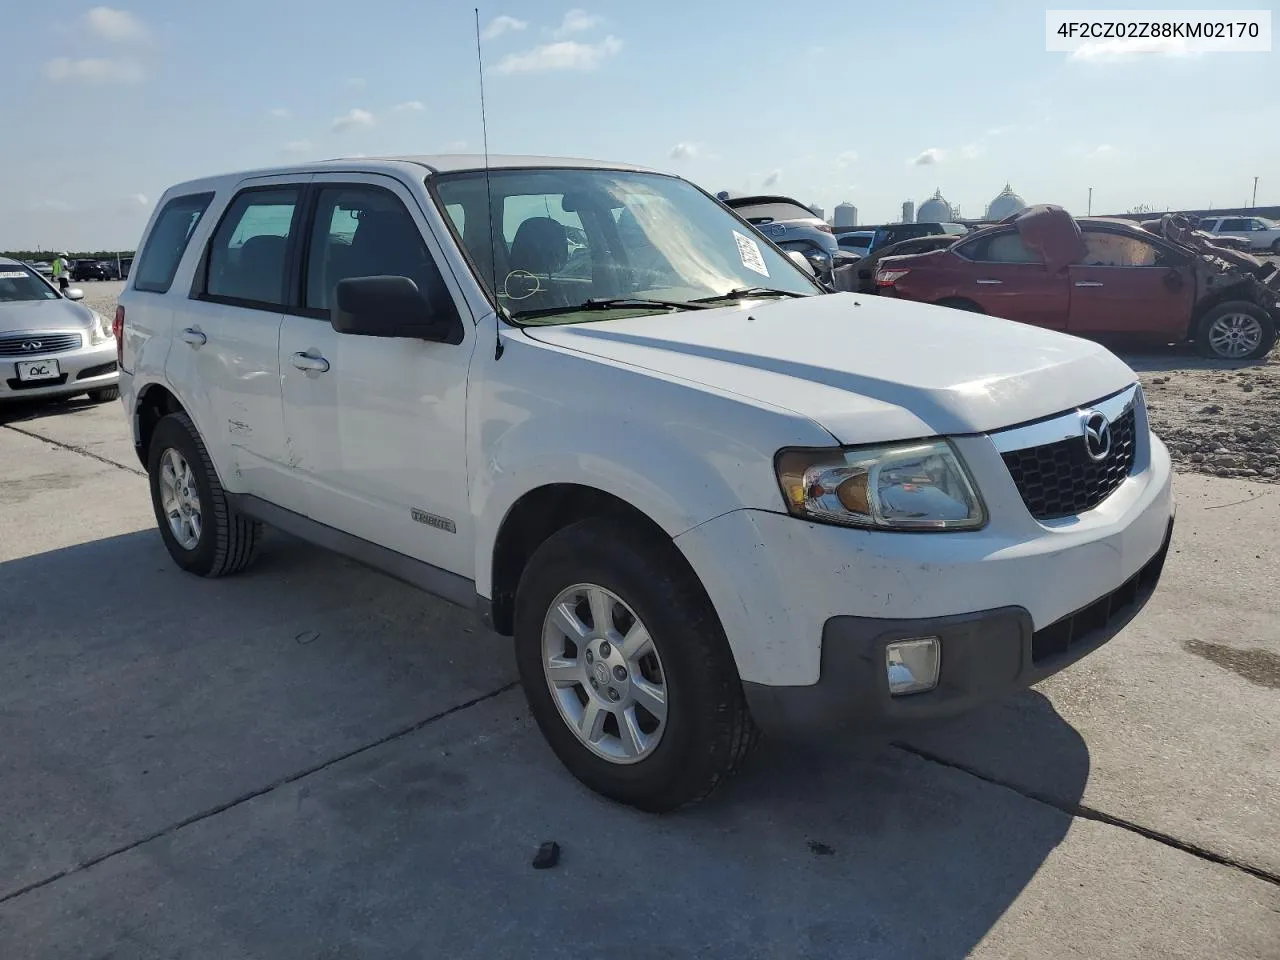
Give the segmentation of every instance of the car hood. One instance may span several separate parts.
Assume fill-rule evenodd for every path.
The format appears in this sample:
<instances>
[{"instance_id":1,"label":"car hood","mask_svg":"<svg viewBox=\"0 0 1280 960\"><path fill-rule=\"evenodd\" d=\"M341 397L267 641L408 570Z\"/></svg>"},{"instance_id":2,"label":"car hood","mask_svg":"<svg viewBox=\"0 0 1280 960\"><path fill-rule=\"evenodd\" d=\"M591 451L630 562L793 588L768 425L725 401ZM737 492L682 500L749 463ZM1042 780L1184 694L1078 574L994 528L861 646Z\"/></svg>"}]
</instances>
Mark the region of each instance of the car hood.
<instances>
[{"instance_id":1,"label":"car hood","mask_svg":"<svg viewBox=\"0 0 1280 960\"><path fill-rule=\"evenodd\" d=\"M0 333L27 332L63 330L87 330L92 322L92 316L88 308L76 302L64 299L34 301L0 302Z\"/></svg>"},{"instance_id":2,"label":"car hood","mask_svg":"<svg viewBox=\"0 0 1280 960\"><path fill-rule=\"evenodd\" d=\"M536 341L647 369L793 411L816 421L843 445L991 431L1079 407L1118 391L1136 380L1134 371L1103 347L1074 337L979 314L874 296L840 293L796 299L763 301L721 309L654 315L572 325L528 327L525 332Z\"/></svg>"}]
</instances>

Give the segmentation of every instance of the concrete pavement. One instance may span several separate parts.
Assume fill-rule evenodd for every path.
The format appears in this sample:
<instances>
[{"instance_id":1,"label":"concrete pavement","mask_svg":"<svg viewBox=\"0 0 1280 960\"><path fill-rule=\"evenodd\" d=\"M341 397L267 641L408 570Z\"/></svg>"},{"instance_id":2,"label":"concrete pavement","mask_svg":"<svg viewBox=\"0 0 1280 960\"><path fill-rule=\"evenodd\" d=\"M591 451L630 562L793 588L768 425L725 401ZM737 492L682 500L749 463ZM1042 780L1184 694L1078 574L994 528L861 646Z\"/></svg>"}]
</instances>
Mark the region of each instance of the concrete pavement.
<instances>
[{"instance_id":1,"label":"concrete pavement","mask_svg":"<svg viewBox=\"0 0 1280 960\"><path fill-rule=\"evenodd\" d=\"M1280 672L1274 542L1280 530L1280 487L1180 476L1178 529L1164 582L1143 616L1102 651L1018 699L896 747L842 741L800 750L765 747L745 774L703 805L660 819L609 804L582 789L559 766L532 726L514 681L510 647L467 615L382 576L279 535L270 535L258 563L242 577L204 582L177 572L164 552L119 407L74 404L0 411L0 832L0 957L536 957L618 955L633 957L1280 957ZM548 838L565 850L556 870L531 871L531 853Z\"/></svg>"}]
</instances>

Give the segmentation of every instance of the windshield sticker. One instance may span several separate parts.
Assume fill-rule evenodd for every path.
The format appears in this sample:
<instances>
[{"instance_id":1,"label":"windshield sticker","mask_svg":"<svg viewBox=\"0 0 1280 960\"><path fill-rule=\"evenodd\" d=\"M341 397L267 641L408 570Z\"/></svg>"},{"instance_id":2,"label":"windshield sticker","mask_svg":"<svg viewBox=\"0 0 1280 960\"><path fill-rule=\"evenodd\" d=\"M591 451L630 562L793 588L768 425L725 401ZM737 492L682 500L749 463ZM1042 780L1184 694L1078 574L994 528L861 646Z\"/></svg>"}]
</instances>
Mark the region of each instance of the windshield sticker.
<instances>
[{"instance_id":1,"label":"windshield sticker","mask_svg":"<svg viewBox=\"0 0 1280 960\"><path fill-rule=\"evenodd\" d=\"M0 280L7 279L24 279L29 275L23 271L0 271Z\"/></svg>"},{"instance_id":2,"label":"windshield sticker","mask_svg":"<svg viewBox=\"0 0 1280 960\"><path fill-rule=\"evenodd\" d=\"M769 276L768 268L763 258L760 248L755 240L742 234L735 230L733 234L743 266L765 277Z\"/></svg>"}]
</instances>

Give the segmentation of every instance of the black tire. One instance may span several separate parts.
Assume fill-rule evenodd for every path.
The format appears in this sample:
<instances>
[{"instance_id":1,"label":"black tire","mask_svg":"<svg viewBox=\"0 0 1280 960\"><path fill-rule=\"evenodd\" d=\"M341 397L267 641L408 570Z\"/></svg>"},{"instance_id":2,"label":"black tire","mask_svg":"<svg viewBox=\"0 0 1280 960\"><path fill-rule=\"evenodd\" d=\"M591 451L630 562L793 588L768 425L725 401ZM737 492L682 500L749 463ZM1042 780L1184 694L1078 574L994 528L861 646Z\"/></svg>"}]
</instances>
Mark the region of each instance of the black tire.
<instances>
[{"instance_id":1,"label":"black tire","mask_svg":"<svg viewBox=\"0 0 1280 960\"><path fill-rule=\"evenodd\" d=\"M516 595L514 641L517 664L529 707L546 740L567 769L589 788L611 799L651 812L665 812L703 798L738 768L759 740L723 628L706 594L672 543L642 528L604 518L594 518L568 526L545 541L528 561ZM612 592L633 610L648 630L663 666L668 718L662 737L649 756L629 764L617 764L594 754L560 714L541 666L543 620L560 591L580 583L596 584Z\"/></svg>"},{"instance_id":2,"label":"black tire","mask_svg":"<svg viewBox=\"0 0 1280 960\"><path fill-rule=\"evenodd\" d=\"M1239 361L1256 359L1267 355L1275 345L1277 334L1275 322L1269 313L1259 305L1248 301L1227 301L1212 308L1206 312L1199 322L1195 339L1196 347L1202 355L1210 359ZM1211 342L1210 333L1216 321L1228 314L1247 314L1257 321L1261 329L1261 337L1256 346L1245 355L1233 357L1218 353Z\"/></svg>"},{"instance_id":3,"label":"black tire","mask_svg":"<svg viewBox=\"0 0 1280 960\"><path fill-rule=\"evenodd\" d=\"M262 525L236 513L229 504L206 448L193 423L185 413L179 412L164 416L155 427L148 452L148 470L153 507L160 532L169 553L178 566L191 573L209 578L226 576L243 570L254 559ZM175 537L163 508L160 490L161 465L165 452L171 448L177 451L190 467L198 491L202 528L195 546L188 549Z\"/></svg>"},{"instance_id":4,"label":"black tire","mask_svg":"<svg viewBox=\"0 0 1280 960\"><path fill-rule=\"evenodd\" d=\"M118 400L120 396L119 386L113 386L89 391L88 396L91 401L96 403L100 403Z\"/></svg>"},{"instance_id":5,"label":"black tire","mask_svg":"<svg viewBox=\"0 0 1280 960\"><path fill-rule=\"evenodd\" d=\"M985 312L977 304L972 301L962 298L946 298L935 303L935 305L968 312L981 313Z\"/></svg>"}]
</instances>

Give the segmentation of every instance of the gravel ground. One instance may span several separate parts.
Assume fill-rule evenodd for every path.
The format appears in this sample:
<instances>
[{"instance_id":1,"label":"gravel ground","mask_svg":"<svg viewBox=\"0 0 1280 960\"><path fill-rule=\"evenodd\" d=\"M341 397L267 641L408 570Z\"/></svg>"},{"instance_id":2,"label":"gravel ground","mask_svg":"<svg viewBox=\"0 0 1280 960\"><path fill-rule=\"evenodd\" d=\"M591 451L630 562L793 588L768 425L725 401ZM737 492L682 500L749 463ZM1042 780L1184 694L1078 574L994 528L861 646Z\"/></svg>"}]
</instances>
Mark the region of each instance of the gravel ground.
<instances>
[{"instance_id":1,"label":"gravel ground","mask_svg":"<svg viewBox=\"0 0 1280 960\"><path fill-rule=\"evenodd\" d=\"M1167 442L1177 470L1280 483L1280 347L1263 362L1230 363L1201 359L1190 346L1160 351L1118 351L1140 375L1147 396L1150 420L1155 430ZM121 282L88 282L80 285L85 292L84 303L108 317L113 316Z\"/></svg>"}]
</instances>

